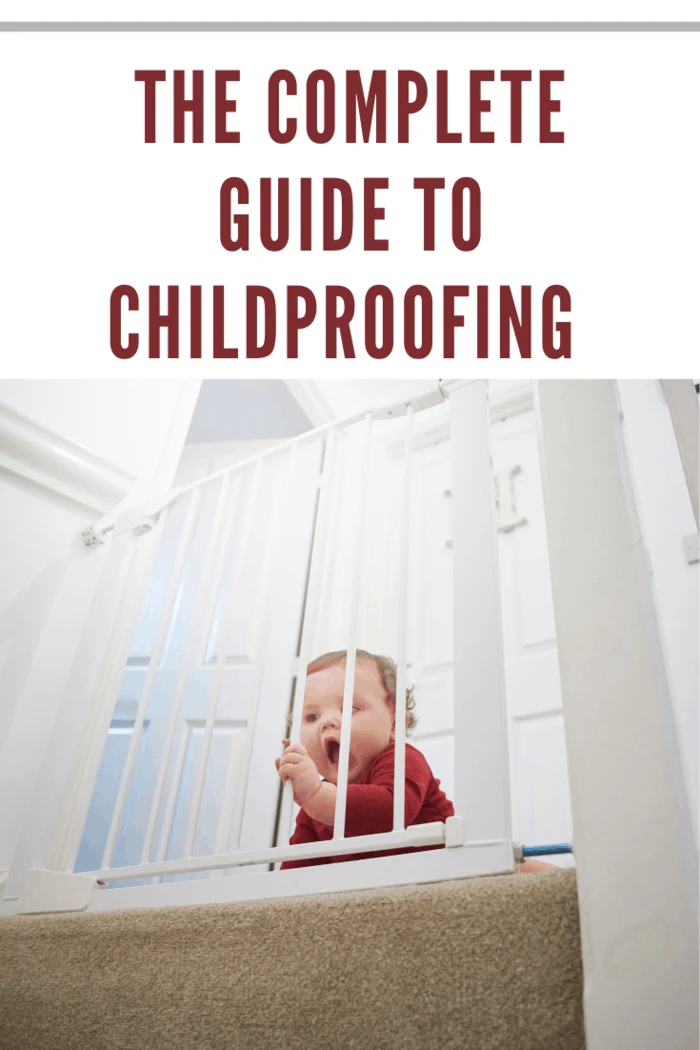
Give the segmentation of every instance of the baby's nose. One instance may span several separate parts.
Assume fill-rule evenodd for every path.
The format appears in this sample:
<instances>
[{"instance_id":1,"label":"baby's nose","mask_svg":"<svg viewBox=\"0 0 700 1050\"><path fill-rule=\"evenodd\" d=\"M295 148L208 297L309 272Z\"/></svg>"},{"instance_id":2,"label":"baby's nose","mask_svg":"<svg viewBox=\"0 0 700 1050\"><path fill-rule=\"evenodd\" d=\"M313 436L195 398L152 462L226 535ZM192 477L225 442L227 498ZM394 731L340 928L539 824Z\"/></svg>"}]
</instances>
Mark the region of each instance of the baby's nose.
<instances>
[{"instance_id":1,"label":"baby's nose","mask_svg":"<svg viewBox=\"0 0 700 1050\"><path fill-rule=\"evenodd\" d=\"M328 712L322 717L321 722L323 729L334 727L339 728L341 723L340 716L337 712Z\"/></svg>"}]
</instances>

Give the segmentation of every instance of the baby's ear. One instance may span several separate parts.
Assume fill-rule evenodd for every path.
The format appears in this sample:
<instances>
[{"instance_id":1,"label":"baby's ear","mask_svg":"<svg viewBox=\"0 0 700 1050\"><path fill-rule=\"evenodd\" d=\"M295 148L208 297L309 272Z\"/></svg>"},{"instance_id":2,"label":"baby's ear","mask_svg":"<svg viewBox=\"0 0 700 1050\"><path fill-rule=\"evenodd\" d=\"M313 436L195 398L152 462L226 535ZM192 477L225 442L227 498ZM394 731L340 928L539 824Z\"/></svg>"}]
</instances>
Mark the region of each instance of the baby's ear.
<instances>
[{"instance_id":1,"label":"baby's ear","mask_svg":"<svg viewBox=\"0 0 700 1050\"><path fill-rule=\"evenodd\" d=\"M395 717L392 722L392 726L390 735L390 739L393 743L396 738L396 722ZM406 729L408 730L410 727L410 713L406 711Z\"/></svg>"}]
</instances>

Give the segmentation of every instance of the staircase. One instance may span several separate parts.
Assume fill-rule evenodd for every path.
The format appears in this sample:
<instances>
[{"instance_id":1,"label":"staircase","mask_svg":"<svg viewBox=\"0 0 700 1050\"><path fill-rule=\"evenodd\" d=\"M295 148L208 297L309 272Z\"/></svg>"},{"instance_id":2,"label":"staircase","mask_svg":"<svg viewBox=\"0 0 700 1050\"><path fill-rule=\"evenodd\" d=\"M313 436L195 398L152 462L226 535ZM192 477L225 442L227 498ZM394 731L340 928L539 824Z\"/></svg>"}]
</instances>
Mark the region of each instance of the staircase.
<instances>
[{"instance_id":1,"label":"staircase","mask_svg":"<svg viewBox=\"0 0 700 1050\"><path fill-rule=\"evenodd\" d=\"M532 875L497 876L270 901L84 914L12 917L0 921L0 1050L296 1050L579 1050L584 1050L581 957L575 870L564 870Z\"/></svg>"}]
</instances>

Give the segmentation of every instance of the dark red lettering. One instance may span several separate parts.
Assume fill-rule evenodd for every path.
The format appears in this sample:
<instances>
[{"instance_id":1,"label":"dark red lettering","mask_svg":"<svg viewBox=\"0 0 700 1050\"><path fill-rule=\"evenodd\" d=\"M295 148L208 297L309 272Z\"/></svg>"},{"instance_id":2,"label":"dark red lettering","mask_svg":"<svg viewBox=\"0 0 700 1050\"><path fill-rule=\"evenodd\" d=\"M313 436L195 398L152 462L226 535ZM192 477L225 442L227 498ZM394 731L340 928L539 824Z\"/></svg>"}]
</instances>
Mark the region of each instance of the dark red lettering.
<instances>
[{"instance_id":1,"label":"dark red lettering","mask_svg":"<svg viewBox=\"0 0 700 1050\"><path fill-rule=\"evenodd\" d=\"M131 285L121 285L114 288L110 297L110 348L116 357L123 360L128 360L136 354L139 344L139 336L135 333L129 333L126 347L122 342L121 301L124 297L127 301L127 309L131 311L139 311L139 300L137 292Z\"/></svg>"},{"instance_id":2,"label":"dark red lettering","mask_svg":"<svg viewBox=\"0 0 700 1050\"><path fill-rule=\"evenodd\" d=\"M437 73L437 143L458 143L462 141L462 136L461 132L450 132L448 129L448 70L439 70Z\"/></svg>"},{"instance_id":3,"label":"dark red lettering","mask_svg":"<svg viewBox=\"0 0 700 1050\"><path fill-rule=\"evenodd\" d=\"M280 85L285 84L287 91L287 95L297 95L297 85L296 80L292 72L288 70L277 70L271 76L268 83L268 131L272 140L280 144L286 144L292 141L296 135L297 123L296 118L288 118L284 131L280 126Z\"/></svg>"},{"instance_id":4,"label":"dark red lettering","mask_svg":"<svg viewBox=\"0 0 700 1050\"><path fill-rule=\"evenodd\" d=\"M267 250L274 252L282 250L287 245L289 238L289 178L278 178L277 207L277 238L272 237L272 214L271 186L272 180L268 178L261 178L260 234L261 245Z\"/></svg>"},{"instance_id":5,"label":"dark red lettering","mask_svg":"<svg viewBox=\"0 0 700 1050\"><path fill-rule=\"evenodd\" d=\"M571 358L571 321L559 321L555 324L553 320L554 304L554 299L558 298L563 312L571 313L571 297L569 292L564 286L554 285L547 288L544 293L542 304L542 330L543 350L550 359ZM555 347L553 336L555 330L559 336L559 345Z\"/></svg>"},{"instance_id":6,"label":"dark red lettering","mask_svg":"<svg viewBox=\"0 0 700 1050\"><path fill-rule=\"evenodd\" d=\"M502 70L500 80L510 83L510 143L522 143L522 84L526 81L531 81L532 73L528 70Z\"/></svg>"},{"instance_id":7,"label":"dark red lettering","mask_svg":"<svg viewBox=\"0 0 700 1050\"><path fill-rule=\"evenodd\" d=\"M240 70L216 70L215 75L215 141L223 143L240 143L240 133L236 131L228 131L227 126L227 113L236 111L236 101L227 97L227 83L240 81Z\"/></svg>"},{"instance_id":8,"label":"dark red lettering","mask_svg":"<svg viewBox=\"0 0 700 1050\"><path fill-rule=\"evenodd\" d=\"M469 286L452 286L446 285L443 291L443 357L448 358L454 358L455 341L454 334L455 327L464 327L464 316L454 314L455 298L469 295Z\"/></svg>"},{"instance_id":9,"label":"dark red lettering","mask_svg":"<svg viewBox=\"0 0 700 1050\"><path fill-rule=\"evenodd\" d=\"M328 285L326 289L326 297L325 306L326 312L325 335L326 358L337 358L337 335L339 332L344 358L355 358L355 354L350 324L354 315L355 307L353 294L347 287ZM342 300L343 308L341 315L337 313L338 300Z\"/></svg>"},{"instance_id":10,"label":"dark red lettering","mask_svg":"<svg viewBox=\"0 0 700 1050\"><path fill-rule=\"evenodd\" d=\"M326 70L315 70L308 76L306 88L306 110L307 134L311 141L318 144L326 143L332 139L335 131L335 86L332 74ZM319 84L323 84L323 129L319 125L318 100L318 90Z\"/></svg>"},{"instance_id":11,"label":"dark red lettering","mask_svg":"<svg viewBox=\"0 0 700 1050\"><path fill-rule=\"evenodd\" d=\"M374 70L371 75L368 93L364 93L360 71L349 69L346 73L346 142L356 143L357 139L357 117L359 117L363 140L366 144L369 140L376 110L377 120L375 142L386 143L386 117L387 99L385 70Z\"/></svg>"},{"instance_id":12,"label":"dark red lettering","mask_svg":"<svg viewBox=\"0 0 700 1050\"><path fill-rule=\"evenodd\" d=\"M201 286L191 286L190 291L190 357L194 359L200 359L202 355L201 353L202 343L201 316L202 290Z\"/></svg>"},{"instance_id":13,"label":"dark red lettering","mask_svg":"<svg viewBox=\"0 0 700 1050\"><path fill-rule=\"evenodd\" d=\"M298 331L309 327L316 317L317 310L316 299L310 289L304 286L287 286L287 358L298 358ZM304 303L305 309L303 314L298 313L300 302Z\"/></svg>"},{"instance_id":14,"label":"dark red lettering","mask_svg":"<svg viewBox=\"0 0 700 1050\"><path fill-rule=\"evenodd\" d=\"M300 249L303 251L312 251L312 182L311 178L301 178L300 183Z\"/></svg>"},{"instance_id":15,"label":"dark red lettering","mask_svg":"<svg viewBox=\"0 0 700 1050\"><path fill-rule=\"evenodd\" d=\"M479 184L473 178L460 178L453 186L452 195L452 239L455 246L461 251L467 252L475 249L480 242L481 222L481 197ZM469 190L469 239L464 238L464 190Z\"/></svg>"},{"instance_id":16,"label":"dark red lettering","mask_svg":"<svg viewBox=\"0 0 700 1050\"><path fill-rule=\"evenodd\" d=\"M167 297L167 311L164 315L160 313L160 286L149 286L149 358L160 358L160 332L161 328L167 329L168 358L179 358L179 286L168 286Z\"/></svg>"},{"instance_id":17,"label":"dark red lettering","mask_svg":"<svg viewBox=\"0 0 700 1050\"><path fill-rule=\"evenodd\" d=\"M408 70L398 70L398 101L397 108L398 130L398 143L409 143L409 117L423 108L427 100L427 84L425 79L419 72ZM413 102L410 101L410 86L415 86L416 96Z\"/></svg>"},{"instance_id":18,"label":"dark red lettering","mask_svg":"<svg viewBox=\"0 0 700 1050\"><path fill-rule=\"evenodd\" d=\"M213 359L238 359L238 349L234 347L226 347L225 342L225 293L224 286L213 286Z\"/></svg>"},{"instance_id":19,"label":"dark red lettering","mask_svg":"<svg viewBox=\"0 0 700 1050\"><path fill-rule=\"evenodd\" d=\"M561 101L551 99L551 83L557 81L564 81L564 70L540 70L540 142L555 143L564 143L564 132L551 131L550 113L561 111Z\"/></svg>"},{"instance_id":20,"label":"dark red lettering","mask_svg":"<svg viewBox=\"0 0 700 1050\"><path fill-rule=\"evenodd\" d=\"M134 75L135 81L144 83L144 142L153 144L156 140L156 82L166 81L166 72L162 70L137 70Z\"/></svg>"},{"instance_id":21,"label":"dark red lettering","mask_svg":"<svg viewBox=\"0 0 700 1050\"><path fill-rule=\"evenodd\" d=\"M351 242L353 230L353 200L352 189L347 181L337 178L324 178L323 183L323 250L328 251L335 251L345 249ZM335 196L336 190L340 195L340 216L341 220L340 233L335 237Z\"/></svg>"},{"instance_id":22,"label":"dark red lettering","mask_svg":"<svg viewBox=\"0 0 700 1050\"><path fill-rule=\"evenodd\" d=\"M477 286L477 358L487 359L489 350L489 316L488 312L489 306L489 291L488 286Z\"/></svg>"},{"instance_id":23,"label":"dark red lettering","mask_svg":"<svg viewBox=\"0 0 700 1050\"><path fill-rule=\"evenodd\" d=\"M276 336L276 306L273 292L268 287L251 285L246 287L246 357L255 359L267 357L271 354L275 346ZM264 321L264 338L262 344L258 345L258 300L262 300Z\"/></svg>"},{"instance_id":24,"label":"dark red lettering","mask_svg":"<svg viewBox=\"0 0 700 1050\"><path fill-rule=\"evenodd\" d=\"M381 285L376 285L369 288L365 297L365 348L370 356L375 359L383 359L390 355L393 348L394 334L393 311L393 295L388 287ZM377 300L382 301L382 341L380 346L377 340Z\"/></svg>"},{"instance_id":25,"label":"dark red lettering","mask_svg":"<svg viewBox=\"0 0 700 1050\"><path fill-rule=\"evenodd\" d=\"M385 209L375 206L375 192L379 189L387 189L390 181L386 178L366 178L363 185L364 201L364 251L387 251L389 246L388 239L376 239L375 234L375 223L385 218Z\"/></svg>"},{"instance_id":26,"label":"dark red lettering","mask_svg":"<svg viewBox=\"0 0 700 1050\"><path fill-rule=\"evenodd\" d=\"M242 178L232 177L225 180L222 184L220 192L220 239L222 246L228 251L249 250L249 216L245 214L238 214L231 216L232 203L231 198L231 191L236 189L238 197L238 203L246 205L249 203L249 192L247 184ZM238 235L234 241L231 235L231 219Z\"/></svg>"},{"instance_id":27,"label":"dark red lettering","mask_svg":"<svg viewBox=\"0 0 700 1050\"><path fill-rule=\"evenodd\" d=\"M521 358L531 358L531 286L521 286L521 309L519 315L509 286L500 286L499 315L500 347L500 358L510 358L510 332L512 327Z\"/></svg>"},{"instance_id":28,"label":"dark red lettering","mask_svg":"<svg viewBox=\"0 0 700 1050\"><path fill-rule=\"evenodd\" d=\"M426 286L414 285L408 288L404 298L404 347L409 356L414 359L423 359L431 352L433 343L432 329L433 325L433 313L432 294ZM417 299L421 304L421 342L419 347L416 341L416 330L415 315Z\"/></svg>"},{"instance_id":29,"label":"dark red lettering","mask_svg":"<svg viewBox=\"0 0 700 1050\"><path fill-rule=\"evenodd\" d=\"M423 212L424 224L423 251L435 251L435 190L445 188L445 180L441 178L415 178L414 183L414 188L423 190Z\"/></svg>"},{"instance_id":30,"label":"dark red lettering","mask_svg":"<svg viewBox=\"0 0 700 1050\"><path fill-rule=\"evenodd\" d=\"M483 82L495 80L494 71L490 70L470 70L470 103L469 107L470 117L470 143L494 143L494 133L481 130L481 114L491 110L491 102L481 98L481 86Z\"/></svg>"},{"instance_id":31,"label":"dark red lettering","mask_svg":"<svg viewBox=\"0 0 700 1050\"><path fill-rule=\"evenodd\" d=\"M174 70L173 108L174 138L174 143L185 143L185 112L192 113L192 142L197 143L203 143L204 96L203 91L203 70L196 70L192 71L192 99L187 99L185 95L184 70Z\"/></svg>"}]
</instances>

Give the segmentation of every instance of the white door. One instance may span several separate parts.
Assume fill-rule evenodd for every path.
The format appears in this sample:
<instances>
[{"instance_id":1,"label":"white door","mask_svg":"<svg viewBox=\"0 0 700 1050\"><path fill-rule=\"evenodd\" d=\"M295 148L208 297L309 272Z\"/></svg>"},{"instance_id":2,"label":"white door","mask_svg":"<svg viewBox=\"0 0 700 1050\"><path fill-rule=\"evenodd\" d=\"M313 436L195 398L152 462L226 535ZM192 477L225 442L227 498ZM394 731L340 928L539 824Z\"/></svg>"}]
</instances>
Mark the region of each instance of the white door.
<instances>
[{"instance_id":1,"label":"white door","mask_svg":"<svg viewBox=\"0 0 700 1050\"><path fill-rule=\"evenodd\" d=\"M562 711L534 412L527 410L492 427L493 461L499 500L499 555L509 733L513 839L532 845L571 841L571 820ZM411 740L425 755L448 796L453 788L452 590L450 442L445 439L415 451L412 493L412 543L409 600L409 682L414 683L418 724ZM570 865L570 858L557 857L556 864Z\"/></svg>"}]
</instances>

